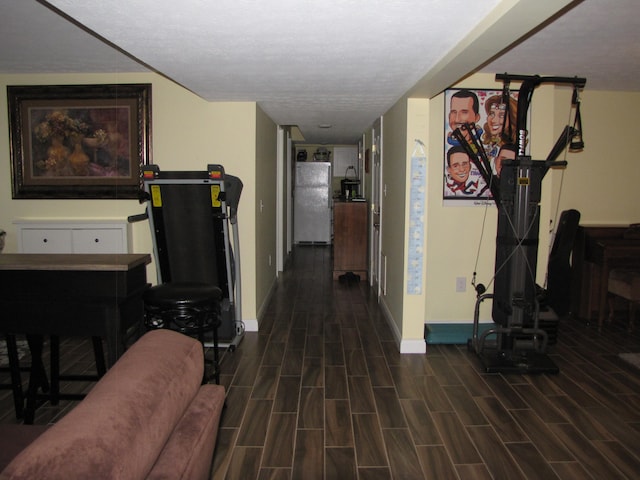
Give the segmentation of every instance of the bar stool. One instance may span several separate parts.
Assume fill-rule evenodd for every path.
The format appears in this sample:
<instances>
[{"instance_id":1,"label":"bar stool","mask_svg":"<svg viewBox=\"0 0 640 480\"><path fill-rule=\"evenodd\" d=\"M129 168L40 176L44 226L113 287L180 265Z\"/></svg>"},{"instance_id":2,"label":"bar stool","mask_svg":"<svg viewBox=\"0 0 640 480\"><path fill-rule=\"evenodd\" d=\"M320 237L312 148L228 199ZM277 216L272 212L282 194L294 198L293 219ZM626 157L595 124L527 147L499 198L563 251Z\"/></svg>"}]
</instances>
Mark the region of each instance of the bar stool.
<instances>
[{"instance_id":1,"label":"bar stool","mask_svg":"<svg viewBox=\"0 0 640 480\"><path fill-rule=\"evenodd\" d=\"M10 375L10 382L0 384L0 389L12 390L16 419L23 419L25 424L32 424L38 399L42 398L50 401L52 405L56 405L60 399L78 400L84 398L85 394L60 393L59 385L61 380L76 381L96 381L103 376L106 370L101 337L93 337L93 346L97 372L96 375L81 374L60 374L59 336L49 336L50 352L50 373L48 377L42 357L44 340L44 335L26 335L26 339L31 356L30 365L21 365L19 356L17 339L15 334L5 334L4 338L7 347L8 367L0 367L0 371L7 371ZM23 388L22 372L28 373L28 387L26 393ZM43 394L37 394L39 389Z\"/></svg>"},{"instance_id":2,"label":"bar stool","mask_svg":"<svg viewBox=\"0 0 640 480\"><path fill-rule=\"evenodd\" d=\"M195 336L204 346L206 339L206 335L210 332L213 338L213 375L215 382L219 384L219 369L218 328L221 322L220 302L222 298L222 290L212 284L193 282L170 282L153 286L146 290L143 294L143 298L145 310L145 326L148 330L166 328L191 336ZM202 382L205 383L208 379L206 372Z\"/></svg>"},{"instance_id":3,"label":"bar stool","mask_svg":"<svg viewBox=\"0 0 640 480\"><path fill-rule=\"evenodd\" d=\"M633 329L633 325L635 314L636 306L640 301L640 271L625 269L613 269L610 273L608 281L608 292L613 295L609 295L609 316L608 321L611 322L614 316L614 296L621 297L628 301L629 307L629 322L628 329L630 333Z\"/></svg>"},{"instance_id":4,"label":"bar stool","mask_svg":"<svg viewBox=\"0 0 640 480\"><path fill-rule=\"evenodd\" d=\"M12 394L14 402L15 413L17 419L22 419L24 411L24 400L25 396L23 390L21 372L28 372L31 368L20 365L20 359L18 353L16 334L5 334L5 340L7 351L8 363L8 367L1 367L0 371L5 372L9 372L10 376L10 383L6 383L0 384L0 389L7 390L12 390Z\"/></svg>"},{"instance_id":5,"label":"bar stool","mask_svg":"<svg viewBox=\"0 0 640 480\"><path fill-rule=\"evenodd\" d=\"M83 393L60 393L60 380L84 382L91 381L97 382L106 372L106 365L102 343L102 339L98 337L92 337L94 356L96 368L96 374L60 374L60 338L56 335L49 336L50 364L50 373L48 378L43 358L43 348L45 341L45 335L27 335L27 340L31 354L31 362L27 392L24 398L26 400L23 415L25 424L33 424L36 408L47 400L53 405L57 405L60 400L81 400L87 395ZM42 394L38 394L38 390L42 390Z\"/></svg>"}]
</instances>

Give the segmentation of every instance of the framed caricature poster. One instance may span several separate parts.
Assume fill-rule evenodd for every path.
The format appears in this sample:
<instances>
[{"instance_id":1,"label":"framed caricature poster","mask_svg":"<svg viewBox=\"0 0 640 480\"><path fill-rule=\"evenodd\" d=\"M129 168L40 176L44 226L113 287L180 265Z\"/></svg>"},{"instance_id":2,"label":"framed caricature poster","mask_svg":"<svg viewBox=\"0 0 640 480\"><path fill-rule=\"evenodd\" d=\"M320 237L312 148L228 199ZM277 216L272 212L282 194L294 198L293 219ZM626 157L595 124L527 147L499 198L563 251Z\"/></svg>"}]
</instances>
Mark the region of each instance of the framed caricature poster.
<instances>
[{"instance_id":1,"label":"framed caricature poster","mask_svg":"<svg viewBox=\"0 0 640 480\"><path fill-rule=\"evenodd\" d=\"M517 150L516 126L517 122L517 104L518 92L509 92L508 106L504 100L503 90L487 89L447 89L445 93L445 123L443 200L446 205L482 205L493 199L489 187L459 141L452 134L455 129L467 123L475 125L476 139L485 152L490 162L494 174L499 175L502 159L515 159ZM465 130L464 135L472 134Z\"/></svg>"}]
</instances>

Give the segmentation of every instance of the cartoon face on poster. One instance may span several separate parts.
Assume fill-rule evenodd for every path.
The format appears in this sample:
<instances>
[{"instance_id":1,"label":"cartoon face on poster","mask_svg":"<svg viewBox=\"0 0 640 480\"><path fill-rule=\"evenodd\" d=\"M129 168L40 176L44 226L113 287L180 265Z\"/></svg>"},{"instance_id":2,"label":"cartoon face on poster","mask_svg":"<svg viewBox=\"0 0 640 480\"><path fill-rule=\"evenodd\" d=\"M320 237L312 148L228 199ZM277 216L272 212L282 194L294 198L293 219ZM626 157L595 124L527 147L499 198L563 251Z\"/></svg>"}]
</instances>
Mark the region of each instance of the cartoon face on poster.
<instances>
[{"instance_id":1,"label":"cartoon face on poster","mask_svg":"<svg viewBox=\"0 0 640 480\"><path fill-rule=\"evenodd\" d=\"M510 92L508 104L504 101L502 90L486 89L482 90L464 89L450 89L445 91L445 142L443 196L445 201L472 200L480 205L491 198L491 193L487 184L463 147L453 134L454 130L465 124L474 124L476 140L485 151L495 175L499 176L502 160L507 159L515 159L517 149L516 145L517 101L518 92ZM460 129L467 140L473 131Z\"/></svg>"}]
</instances>

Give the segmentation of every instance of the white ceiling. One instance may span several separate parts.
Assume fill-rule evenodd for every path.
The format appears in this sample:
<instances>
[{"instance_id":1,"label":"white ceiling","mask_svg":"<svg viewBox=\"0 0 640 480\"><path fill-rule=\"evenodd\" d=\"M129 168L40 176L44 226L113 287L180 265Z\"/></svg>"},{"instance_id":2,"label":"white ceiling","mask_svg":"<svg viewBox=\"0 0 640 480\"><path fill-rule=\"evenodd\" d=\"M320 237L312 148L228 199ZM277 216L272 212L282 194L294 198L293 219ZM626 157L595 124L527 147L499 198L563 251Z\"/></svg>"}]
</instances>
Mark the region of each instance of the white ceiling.
<instances>
[{"instance_id":1,"label":"white ceiling","mask_svg":"<svg viewBox=\"0 0 640 480\"><path fill-rule=\"evenodd\" d=\"M108 0L0 0L0 73L117 72L156 71L209 101L256 101L277 124L298 126L309 143L355 143L367 127L407 92L430 97L475 71L587 77L587 89L639 91L640 45L637 24L640 17L640 3L636 0L333 0L215 0ZM319 129L320 124L331 124L331 129Z\"/></svg>"}]
</instances>

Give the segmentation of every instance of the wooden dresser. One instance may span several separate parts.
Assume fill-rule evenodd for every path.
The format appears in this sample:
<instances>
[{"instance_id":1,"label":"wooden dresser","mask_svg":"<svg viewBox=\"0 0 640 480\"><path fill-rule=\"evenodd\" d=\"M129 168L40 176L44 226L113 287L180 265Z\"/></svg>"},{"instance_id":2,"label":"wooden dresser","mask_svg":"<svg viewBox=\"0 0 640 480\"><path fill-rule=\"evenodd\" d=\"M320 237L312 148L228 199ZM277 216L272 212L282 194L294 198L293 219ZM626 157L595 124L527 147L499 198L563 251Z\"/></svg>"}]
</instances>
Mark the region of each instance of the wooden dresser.
<instances>
[{"instance_id":1,"label":"wooden dresser","mask_svg":"<svg viewBox=\"0 0 640 480\"><path fill-rule=\"evenodd\" d=\"M367 242L368 202L356 202L336 201L334 205L334 239L333 243L334 247L333 278L337 280L340 275L351 272L366 280L368 267Z\"/></svg>"}]
</instances>

